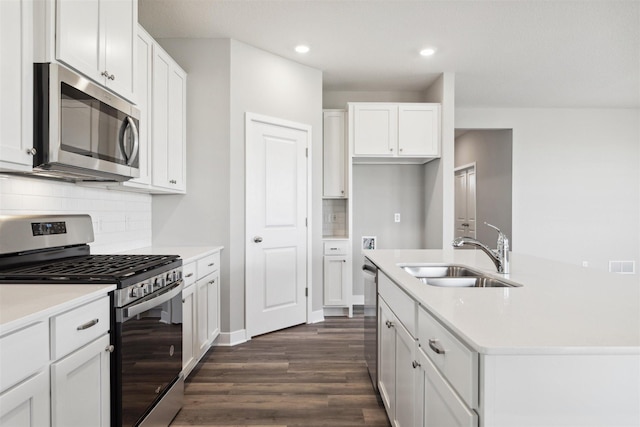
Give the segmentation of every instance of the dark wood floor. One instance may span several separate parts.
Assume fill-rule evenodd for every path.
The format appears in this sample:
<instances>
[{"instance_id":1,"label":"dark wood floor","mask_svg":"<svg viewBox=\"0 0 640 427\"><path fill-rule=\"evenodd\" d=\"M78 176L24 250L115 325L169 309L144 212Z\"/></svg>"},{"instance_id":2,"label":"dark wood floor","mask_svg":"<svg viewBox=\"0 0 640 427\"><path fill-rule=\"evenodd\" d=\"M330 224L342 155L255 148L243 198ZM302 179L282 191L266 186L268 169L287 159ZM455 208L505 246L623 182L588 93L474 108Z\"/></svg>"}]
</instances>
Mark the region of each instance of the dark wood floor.
<instances>
[{"instance_id":1,"label":"dark wood floor","mask_svg":"<svg viewBox=\"0 0 640 427\"><path fill-rule=\"evenodd\" d=\"M322 323L299 326L257 337L244 344L232 347L213 347L194 370L186 382L184 406L172 424L173 427L196 426L390 426L384 408L372 387L363 357L363 317L356 316L352 318L328 318Z\"/></svg>"}]
</instances>

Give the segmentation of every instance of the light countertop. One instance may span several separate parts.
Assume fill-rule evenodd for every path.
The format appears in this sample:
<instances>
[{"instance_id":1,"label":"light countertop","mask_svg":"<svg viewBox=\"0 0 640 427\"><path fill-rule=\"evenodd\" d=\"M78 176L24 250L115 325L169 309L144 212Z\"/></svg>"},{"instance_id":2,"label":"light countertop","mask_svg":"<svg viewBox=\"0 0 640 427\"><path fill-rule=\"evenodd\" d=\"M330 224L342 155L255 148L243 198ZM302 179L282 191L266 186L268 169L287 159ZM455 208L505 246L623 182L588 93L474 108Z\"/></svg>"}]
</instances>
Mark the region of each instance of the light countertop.
<instances>
[{"instance_id":1,"label":"light countertop","mask_svg":"<svg viewBox=\"0 0 640 427\"><path fill-rule=\"evenodd\" d=\"M115 285L105 284L101 285L91 284L84 285L72 284L67 285L59 284L0 284L0 336L12 330L20 328L34 321L58 312L62 312L75 306L92 300L115 289Z\"/></svg>"},{"instance_id":2,"label":"light countertop","mask_svg":"<svg viewBox=\"0 0 640 427\"><path fill-rule=\"evenodd\" d=\"M186 264L197 259L210 255L217 252L219 252L224 248L221 246L148 246L150 247L145 247L126 251L121 253L125 254L164 255L179 255L182 259L184 264Z\"/></svg>"},{"instance_id":3,"label":"light countertop","mask_svg":"<svg viewBox=\"0 0 640 427\"><path fill-rule=\"evenodd\" d=\"M486 354L640 354L640 281L637 275L619 275L515 253L511 259L511 274L500 275L486 254L478 250L449 250L381 250L365 251L365 255L372 261L390 278L476 351ZM497 278L503 278L523 286L510 288L448 288L425 285L396 265L400 264L450 264L465 265Z\"/></svg>"}]
</instances>

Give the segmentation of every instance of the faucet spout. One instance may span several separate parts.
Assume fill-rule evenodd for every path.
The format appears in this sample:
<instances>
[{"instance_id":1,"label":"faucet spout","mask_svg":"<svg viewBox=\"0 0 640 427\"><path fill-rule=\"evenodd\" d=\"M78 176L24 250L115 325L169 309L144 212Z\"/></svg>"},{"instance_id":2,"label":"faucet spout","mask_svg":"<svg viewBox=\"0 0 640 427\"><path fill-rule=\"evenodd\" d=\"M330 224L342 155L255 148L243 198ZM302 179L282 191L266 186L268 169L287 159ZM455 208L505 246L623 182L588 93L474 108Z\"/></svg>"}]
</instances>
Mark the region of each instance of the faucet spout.
<instances>
[{"instance_id":1,"label":"faucet spout","mask_svg":"<svg viewBox=\"0 0 640 427\"><path fill-rule=\"evenodd\" d=\"M494 264L498 272L504 274L509 274L509 242L506 236L496 227L485 222L486 225L497 230L498 234L497 249L493 250L483 243L473 238L465 236L459 237L452 242L452 246L457 247L461 247L467 245L469 245L477 247L487 254Z\"/></svg>"}]
</instances>

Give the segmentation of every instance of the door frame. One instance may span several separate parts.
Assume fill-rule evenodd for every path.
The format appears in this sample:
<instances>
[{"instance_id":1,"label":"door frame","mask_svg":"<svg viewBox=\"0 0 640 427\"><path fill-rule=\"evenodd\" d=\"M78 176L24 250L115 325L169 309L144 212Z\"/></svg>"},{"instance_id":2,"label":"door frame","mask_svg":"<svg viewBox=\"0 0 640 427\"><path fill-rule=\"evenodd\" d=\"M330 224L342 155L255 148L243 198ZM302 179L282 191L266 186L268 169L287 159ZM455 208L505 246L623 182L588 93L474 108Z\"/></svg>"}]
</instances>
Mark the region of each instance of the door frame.
<instances>
[{"instance_id":1,"label":"door frame","mask_svg":"<svg viewBox=\"0 0 640 427\"><path fill-rule=\"evenodd\" d=\"M265 115L249 112L245 112L245 172L244 174L245 178L244 198L245 202L244 259L245 291L245 323L246 339L251 340L249 322L249 308L247 296L247 279L248 275L247 252L247 248L246 241L249 234L248 230L246 206L247 191L246 184L246 178L247 170L246 165L248 140L250 133L250 127L253 122L264 123L277 126L286 127L306 132L307 136L306 163L307 190L306 195L307 220L306 227L306 286L307 290L306 303L306 323L309 324L312 311L313 285L312 278L312 263L313 259L312 255L312 199L312 141L312 126L305 124Z\"/></svg>"}]
</instances>

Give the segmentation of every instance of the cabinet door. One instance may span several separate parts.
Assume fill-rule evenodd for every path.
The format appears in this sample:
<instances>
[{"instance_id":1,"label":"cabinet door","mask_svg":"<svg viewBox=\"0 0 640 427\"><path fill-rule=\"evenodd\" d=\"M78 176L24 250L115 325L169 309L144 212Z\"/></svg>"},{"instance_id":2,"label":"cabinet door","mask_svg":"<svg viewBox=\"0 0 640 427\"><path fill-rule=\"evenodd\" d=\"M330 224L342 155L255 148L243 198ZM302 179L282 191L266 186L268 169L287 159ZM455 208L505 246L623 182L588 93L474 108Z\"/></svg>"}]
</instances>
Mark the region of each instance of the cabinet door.
<instances>
[{"instance_id":1,"label":"cabinet door","mask_svg":"<svg viewBox=\"0 0 640 427\"><path fill-rule=\"evenodd\" d=\"M83 427L90 426L109 427L110 423L110 353L106 350L109 345L109 335L105 335L99 338L51 365L51 418L53 427L70 427L74 426Z\"/></svg>"},{"instance_id":2,"label":"cabinet door","mask_svg":"<svg viewBox=\"0 0 640 427\"><path fill-rule=\"evenodd\" d=\"M378 368L379 388L380 394L386 409L390 420L395 420L395 398L396 394L395 389L396 380L395 376L396 354L395 350L396 344L396 334L394 328L395 317L391 311L380 297L379 299L378 316L379 322L378 327L379 335L378 339L379 345L379 363Z\"/></svg>"},{"instance_id":3,"label":"cabinet door","mask_svg":"<svg viewBox=\"0 0 640 427\"><path fill-rule=\"evenodd\" d=\"M152 112L153 116L152 151L153 160L152 173L152 182L153 186L173 192L185 192L185 150L186 76L166 53L158 45L154 49L153 66L153 105Z\"/></svg>"},{"instance_id":4,"label":"cabinet door","mask_svg":"<svg viewBox=\"0 0 640 427\"><path fill-rule=\"evenodd\" d=\"M105 29L101 21L100 12L101 0L56 0L56 59L79 71L95 81L105 84L105 78L101 73L106 71L104 60L104 51Z\"/></svg>"},{"instance_id":5,"label":"cabinet door","mask_svg":"<svg viewBox=\"0 0 640 427\"><path fill-rule=\"evenodd\" d=\"M431 361L422 351L417 350L417 359L420 366L418 372L419 376L416 383L416 403L421 410L416 425L427 427L437 426L460 427L478 427L478 417L475 411L469 409L448 384Z\"/></svg>"},{"instance_id":6,"label":"cabinet door","mask_svg":"<svg viewBox=\"0 0 640 427\"><path fill-rule=\"evenodd\" d=\"M202 355L207 351L208 347L208 293L208 278L201 278L196 283L196 360L199 360Z\"/></svg>"},{"instance_id":7,"label":"cabinet door","mask_svg":"<svg viewBox=\"0 0 640 427\"><path fill-rule=\"evenodd\" d=\"M193 285L183 290L182 297L183 329L183 373L186 378L196 363L195 350L196 350L195 339L195 329L197 322L196 317L195 294L196 286Z\"/></svg>"},{"instance_id":8,"label":"cabinet door","mask_svg":"<svg viewBox=\"0 0 640 427\"><path fill-rule=\"evenodd\" d=\"M106 85L121 96L134 101L134 63L136 59L135 53L137 42L137 2L133 0L100 0L100 7L101 22L104 29L104 40L102 44L104 51L104 64L109 76L106 80Z\"/></svg>"},{"instance_id":9,"label":"cabinet door","mask_svg":"<svg viewBox=\"0 0 640 427\"><path fill-rule=\"evenodd\" d=\"M431 104L400 104L398 108L398 156L439 156L439 106Z\"/></svg>"},{"instance_id":10,"label":"cabinet door","mask_svg":"<svg viewBox=\"0 0 640 427\"><path fill-rule=\"evenodd\" d=\"M354 156L387 156L396 154L398 142L398 108L396 104L374 103L364 103L362 104L354 104L353 115L353 120Z\"/></svg>"},{"instance_id":11,"label":"cabinet door","mask_svg":"<svg viewBox=\"0 0 640 427\"><path fill-rule=\"evenodd\" d=\"M395 378L396 384L395 388L396 392L395 401L395 423L396 427L412 427L416 425L415 420L415 399L414 394L415 390L416 368L417 364L415 356L415 350L416 344L415 340L403 326L399 321L395 321L393 329L396 331L395 350Z\"/></svg>"},{"instance_id":12,"label":"cabinet door","mask_svg":"<svg viewBox=\"0 0 640 427\"><path fill-rule=\"evenodd\" d=\"M207 288L208 309L207 318L208 323L207 325L208 341L210 345L218 336L220 332L219 323L220 325L219 302L219 276L216 272L207 283L208 290Z\"/></svg>"},{"instance_id":13,"label":"cabinet door","mask_svg":"<svg viewBox=\"0 0 640 427\"><path fill-rule=\"evenodd\" d=\"M347 294L346 285L347 281L346 272L346 264L347 258L344 256L324 256L324 306L343 306L347 305Z\"/></svg>"},{"instance_id":14,"label":"cabinet door","mask_svg":"<svg viewBox=\"0 0 640 427\"><path fill-rule=\"evenodd\" d=\"M0 62L0 170L30 171L32 166L32 158L30 152L32 147L33 65L33 45L32 41L33 23L33 2L29 0L1 0L0 5L0 49L3 58Z\"/></svg>"},{"instance_id":15,"label":"cabinet door","mask_svg":"<svg viewBox=\"0 0 640 427\"><path fill-rule=\"evenodd\" d=\"M323 114L324 118L323 123L323 197L340 198L347 196L346 173L347 168L346 157L345 130L345 117L346 113L342 111L328 111Z\"/></svg>"},{"instance_id":16,"label":"cabinet door","mask_svg":"<svg viewBox=\"0 0 640 427\"><path fill-rule=\"evenodd\" d=\"M0 395L0 426L23 427L46 427L50 426L50 417L49 378L49 367L36 375L21 383Z\"/></svg>"}]
</instances>

